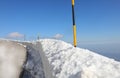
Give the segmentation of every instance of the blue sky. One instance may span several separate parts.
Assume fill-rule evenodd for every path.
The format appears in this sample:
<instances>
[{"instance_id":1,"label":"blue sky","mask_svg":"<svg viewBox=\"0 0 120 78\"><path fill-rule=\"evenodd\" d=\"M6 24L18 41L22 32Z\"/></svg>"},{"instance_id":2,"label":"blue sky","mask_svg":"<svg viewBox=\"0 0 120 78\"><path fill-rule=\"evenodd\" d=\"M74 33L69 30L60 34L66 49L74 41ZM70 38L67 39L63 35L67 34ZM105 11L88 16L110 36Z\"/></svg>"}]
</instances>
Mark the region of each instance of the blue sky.
<instances>
[{"instance_id":1,"label":"blue sky","mask_svg":"<svg viewBox=\"0 0 120 78\"><path fill-rule=\"evenodd\" d=\"M13 32L18 32L22 34L24 34L28 37L35 36L39 33L41 37L45 37L47 38L55 36L56 34L60 34L64 36L63 37L62 40L70 42L72 42L72 35L73 37L72 30L72 16L71 9L72 11L71 4L71 0L0 0L0 37L5 37L9 34ZM93 43L116 43L120 42L120 0L75 0L75 15L77 30L77 38L79 42L88 43L88 42Z\"/></svg>"}]
</instances>

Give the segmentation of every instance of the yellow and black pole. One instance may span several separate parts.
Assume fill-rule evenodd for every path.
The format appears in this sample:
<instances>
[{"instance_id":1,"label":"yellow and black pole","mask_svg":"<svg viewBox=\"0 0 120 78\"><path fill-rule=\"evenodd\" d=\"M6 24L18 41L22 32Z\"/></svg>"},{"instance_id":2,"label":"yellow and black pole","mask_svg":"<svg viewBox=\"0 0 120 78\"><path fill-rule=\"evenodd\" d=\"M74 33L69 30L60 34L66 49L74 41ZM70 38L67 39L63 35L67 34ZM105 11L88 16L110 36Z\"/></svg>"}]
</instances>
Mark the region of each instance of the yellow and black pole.
<instances>
[{"instance_id":1,"label":"yellow and black pole","mask_svg":"<svg viewBox=\"0 0 120 78\"><path fill-rule=\"evenodd\" d=\"M75 48L77 46L77 42L76 33L76 29L75 20L74 7L74 2L75 4L74 0L72 0L72 13L73 25L73 41L74 39L73 43Z\"/></svg>"}]
</instances>

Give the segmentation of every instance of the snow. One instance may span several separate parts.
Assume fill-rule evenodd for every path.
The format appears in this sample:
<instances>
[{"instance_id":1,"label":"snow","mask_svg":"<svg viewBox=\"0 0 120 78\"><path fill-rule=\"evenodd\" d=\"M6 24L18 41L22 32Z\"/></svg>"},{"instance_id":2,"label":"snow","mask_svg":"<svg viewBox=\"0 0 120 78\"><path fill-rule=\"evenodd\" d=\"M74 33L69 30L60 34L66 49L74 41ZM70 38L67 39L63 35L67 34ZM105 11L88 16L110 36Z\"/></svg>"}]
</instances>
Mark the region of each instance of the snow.
<instances>
[{"instance_id":1,"label":"snow","mask_svg":"<svg viewBox=\"0 0 120 78\"><path fill-rule=\"evenodd\" d=\"M42 45L43 49L43 50L45 53L49 61L49 64L52 66L53 74L56 78L120 78L120 62L118 62L114 60L101 55L97 54L86 49L82 49L77 47L78 48L73 47L72 45L67 43L63 41L50 39L44 39L40 40L40 41Z\"/></svg>"},{"instance_id":2,"label":"snow","mask_svg":"<svg viewBox=\"0 0 120 78\"><path fill-rule=\"evenodd\" d=\"M41 46L39 43L33 43L35 44L24 42L23 41L22 45L26 45L27 47L26 46L27 52L27 59L25 64L24 65L24 73L22 77L23 78L45 78L43 67L42 60L40 56ZM39 49L37 48L39 45Z\"/></svg>"},{"instance_id":3,"label":"snow","mask_svg":"<svg viewBox=\"0 0 120 78\"><path fill-rule=\"evenodd\" d=\"M13 55L14 57L15 58L19 56L20 58L19 54L18 56L14 56L14 54L17 52L21 53L21 51L26 49L28 54L27 59L28 59L25 65L24 66L28 73L24 73L24 74L23 78L62 78L120 78L120 62L115 61L115 60L95 53L86 49L84 49L76 47L76 48L72 45L63 41L59 40L51 39L41 39L38 41L29 42L31 41L24 42L16 41L13 42L18 44L14 45L16 44L9 44L9 46L15 47L12 50L7 48L3 48L4 45L1 44L0 46L0 63L2 63L1 61L5 61L3 59L8 59L8 60L12 64L8 66L9 68L9 70L14 69L12 63L15 61L10 60L5 56L4 52L9 52L9 51L14 53ZM3 71L0 70L0 77L1 78L11 78L11 77L9 77L10 73L7 74L9 75L5 75L6 73L7 70L4 70L2 69ZM24 49L16 50L16 45L19 45L20 48L20 46ZM6 65L4 63L4 65L0 65L0 69L3 68L1 66L3 66L4 68L5 69ZM4 40L8 43L10 43L12 42L8 40ZM2 75L6 76L8 77L3 77L4 76ZM11 72L14 73L15 75L15 72ZM11 57L12 55L12 54L10 55ZM23 60L25 60L24 58ZM4 73L2 72L6 72ZM32 76L34 77L31 77Z\"/></svg>"},{"instance_id":4,"label":"snow","mask_svg":"<svg viewBox=\"0 0 120 78\"><path fill-rule=\"evenodd\" d=\"M26 56L26 48L24 48L24 47L20 45L15 42L8 41L4 40L6 41L0 40L0 78L19 78L19 75L22 70L23 69L21 69L24 62L25 62Z\"/></svg>"}]
</instances>

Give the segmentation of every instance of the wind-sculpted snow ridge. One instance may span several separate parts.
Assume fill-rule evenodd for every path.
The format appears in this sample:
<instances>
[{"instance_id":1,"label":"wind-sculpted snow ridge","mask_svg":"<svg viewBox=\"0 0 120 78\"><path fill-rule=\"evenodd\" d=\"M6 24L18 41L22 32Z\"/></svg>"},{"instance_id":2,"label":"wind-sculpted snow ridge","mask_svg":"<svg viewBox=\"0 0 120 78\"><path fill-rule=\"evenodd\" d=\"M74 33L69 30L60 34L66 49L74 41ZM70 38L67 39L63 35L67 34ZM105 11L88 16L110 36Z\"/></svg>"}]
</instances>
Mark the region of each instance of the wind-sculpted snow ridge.
<instances>
[{"instance_id":1,"label":"wind-sculpted snow ridge","mask_svg":"<svg viewBox=\"0 0 120 78\"><path fill-rule=\"evenodd\" d=\"M49 61L49 64L52 66L53 74L56 78L120 78L120 62L118 62L113 59L108 58L104 56L97 54L86 49L82 49L77 47L76 48L72 46L72 45L65 42L59 40L47 39L41 39L40 41L42 45L43 50L45 53Z\"/></svg>"}]
</instances>

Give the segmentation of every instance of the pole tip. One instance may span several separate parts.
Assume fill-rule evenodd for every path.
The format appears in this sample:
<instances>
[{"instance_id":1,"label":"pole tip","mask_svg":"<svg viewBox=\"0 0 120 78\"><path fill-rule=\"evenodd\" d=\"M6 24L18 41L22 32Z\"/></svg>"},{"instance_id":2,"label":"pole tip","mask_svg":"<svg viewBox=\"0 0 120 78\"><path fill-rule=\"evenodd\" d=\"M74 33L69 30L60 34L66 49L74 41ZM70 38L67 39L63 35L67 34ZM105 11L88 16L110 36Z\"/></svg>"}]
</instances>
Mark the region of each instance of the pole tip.
<instances>
[{"instance_id":1,"label":"pole tip","mask_svg":"<svg viewBox=\"0 0 120 78\"><path fill-rule=\"evenodd\" d=\"M76 47L76 46L77 45L73 46Z\"/></svg>"},{"instance_id":2,"label":"pole tip","mask_svg":"<svg viewBox=\"0 0 120 78\"><path fill-rule=\"evenodd\" d=\"M74 5L74 0L72 0L72 5Z\"/></svg>"}]
</instances>

